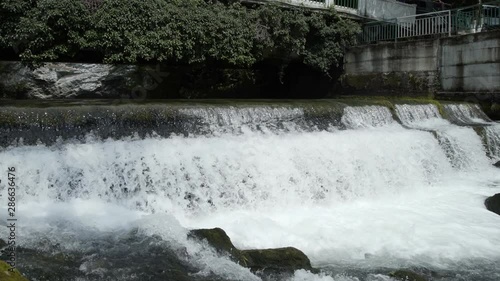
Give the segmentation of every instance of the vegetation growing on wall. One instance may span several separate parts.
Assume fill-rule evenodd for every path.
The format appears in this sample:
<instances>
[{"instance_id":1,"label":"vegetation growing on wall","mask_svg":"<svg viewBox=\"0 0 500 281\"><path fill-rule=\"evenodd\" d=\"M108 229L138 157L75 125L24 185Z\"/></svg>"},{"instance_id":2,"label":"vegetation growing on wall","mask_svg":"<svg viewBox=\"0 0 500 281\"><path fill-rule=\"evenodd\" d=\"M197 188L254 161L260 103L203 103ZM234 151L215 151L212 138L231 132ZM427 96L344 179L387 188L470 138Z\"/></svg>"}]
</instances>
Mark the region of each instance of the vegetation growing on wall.
<instances>
[{"instance_id":1,"label":"vegetation growing on wall","mask_svg":"<svg viewBox=\"0 0 500 281\"><path fill-rule=\"evenodd\" d=\"M340 61L344 47L354 42L358 28L356 24L341 18L332 10L321 12L279 7L272 5L245 6L236 1L174 0L104 0L97 10L89 9L82 0L2 0L0 7L0 47L16 48L21 59L29 65L36 66L45 61L72 60L78 53L89 52L96 55L99 60L108 63L136 63L159 62L178 65L199 65L214 64L228 67L247 68L258 62L271 59L285 64L290 61L299 61L325 74Z\"/></svg>"}]
</instances>

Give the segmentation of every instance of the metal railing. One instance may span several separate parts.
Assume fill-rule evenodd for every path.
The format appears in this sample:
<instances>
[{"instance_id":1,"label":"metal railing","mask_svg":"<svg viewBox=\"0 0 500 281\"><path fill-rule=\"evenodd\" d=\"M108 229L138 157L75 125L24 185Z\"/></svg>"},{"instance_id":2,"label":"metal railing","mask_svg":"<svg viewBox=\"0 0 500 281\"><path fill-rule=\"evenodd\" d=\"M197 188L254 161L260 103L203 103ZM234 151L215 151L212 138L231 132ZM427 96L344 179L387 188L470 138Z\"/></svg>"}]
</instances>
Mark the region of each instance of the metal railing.
<instances>
[{"instance_id":1,"label":"metal railing","mask_svg":"<svg viewBox=\"0 0 500 281\"><path fill-rule=\"evenodd\" d=\"M360 43L367 43L383 41L396 41L401 39L421 37L449 36L456 34L471 32L480 32L484 30L500 29L500 1L493 2L452 10L442 11L396 18L391 20L370 22L364 25L359 39Z\"/></svg>"},{"instance_id":2,"label":"metal railing","mask_svg":"<svg viewBox=\"0 0 500 281\"><path fill-rule=\"evenodd\" d=\"M362 20L371 19L373 20L390 18L402 15L414 14L416 10L416 5L412 5L392 0L241 0L242 2L263 4L270 3L277 3L283 5L314 9L328 9L333 7L341 15L349 18Z\"/></svg>"},{"instance_id":3,"label":"metal railing","mask_svg":"<svg viewBox=\"0 0 500 281\"><path fill-rule=\"evenodd\" d=\"M335 6L346 8L354 9L358 9L359 4L358 0L331 0L332 4Z\"/></svg>"},{"instance_id":4,"label":"metal railing","mask_svg":"<svg viewBox=\"0 0 500 281\"><path fill-rule=\"evenodd\" d=\"M450 10L446 11L443 11L411 16L396 18L396 27L397 31L395 39L402 38L443 34L451 35L452 28L451 21L451 16L452 14Z\"/></svg>"},{"instance_id":5,"label":"metal railing","mask_svg":"<svg viewBox=\"0 0 500 281\"><path fill-rule=\"evenodd\" d=\"M304 2L313 4L317 4L322 5L326 8L333 6L344 8L355 9L357 10L359 5L359 0L304 0Z\"/></svg>"}]
</instances>

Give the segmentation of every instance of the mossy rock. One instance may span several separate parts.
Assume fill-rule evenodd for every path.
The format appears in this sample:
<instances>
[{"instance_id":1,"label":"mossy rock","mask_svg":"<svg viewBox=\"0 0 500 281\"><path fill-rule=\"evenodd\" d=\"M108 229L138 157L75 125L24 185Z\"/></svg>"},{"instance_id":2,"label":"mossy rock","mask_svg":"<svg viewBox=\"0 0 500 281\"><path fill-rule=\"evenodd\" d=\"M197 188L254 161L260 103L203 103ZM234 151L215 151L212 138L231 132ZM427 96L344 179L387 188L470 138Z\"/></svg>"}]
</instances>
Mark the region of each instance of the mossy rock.
<instances>
[{"instance_id":1,"label":"mossy rock","mask_svg":"<svg viewBox=\"0 0 500 281\"><path fill-rule=\"evenodd\" d=\"M28 279L27 279L21 275L17 269L15 269L12 271L8 270L12 267L11 266L3 261L0 261L0 280L5 281L28 281Z\"/></svg>"},{"instance_id":2,"label":"mossy rock","mask_svg":"<svg viewBox=\"0 0 500 281\"><path fill-rule=\"evenodd\" d=\"M388 275L391 277L397 280L406 281L427 281L427 279L412 271L408 270L399 270L392 272Z\"/></svg>"},{"instance_id":3,"label":"mossy rock","mask_svg":"<svg viewBox=\"0 0 500 281\"><path fill-rule=\"evenodd\" d=\"M219 228L212 229L201 229L191 230L187 236L193 239L204 240L218 252L223 254L227 254L236 262L245 267L250 268L252 272L261 271L284 272L294 271L299 269L314 270L311 265L309 258L301 251L292 247L272 249L254 250L240 250L235 247L225 232Z\"/></svg>"},{"instance_id":4,"label":"mossy rock","mask_svg":"<svg viewBox=\"0 0 500 281\"><path fill-rule=\"evenodd\" d=\"M491 197L488 197L485 201L485 205L488 210L497 214L500 215L500 193L498 193Z\"/></svg>"},{"instance_id":5,"label":"mossy rock","mask_svg":"<svg viewBox=\"0 0 500 281\"><path fill-rule=\"evenodd\" d=\"M255 250L246 250L240 251L245 258L247 268L248 266L253 271L267 270L278 271L293 271L299 269L313 270L309 258L301 251L292 247L288 247L284 248Z\"/></svg>"},{"instance_id":6,"label":"mossy rock","mask_svg":"<svg viewBox=\"0 0 500 281\"><path fill-rule=\"evenodd\" d=\"M200 240L206 240L208 244L214 248L218 253L223 254L228 254L234 261L244 265L244 261L242 258L241 253L233 244L228 236L225 231L220 228L215 228L211 229L200 229L192 230L188 233L188 237L193 238Z\"/></svg>"}]
</instances>

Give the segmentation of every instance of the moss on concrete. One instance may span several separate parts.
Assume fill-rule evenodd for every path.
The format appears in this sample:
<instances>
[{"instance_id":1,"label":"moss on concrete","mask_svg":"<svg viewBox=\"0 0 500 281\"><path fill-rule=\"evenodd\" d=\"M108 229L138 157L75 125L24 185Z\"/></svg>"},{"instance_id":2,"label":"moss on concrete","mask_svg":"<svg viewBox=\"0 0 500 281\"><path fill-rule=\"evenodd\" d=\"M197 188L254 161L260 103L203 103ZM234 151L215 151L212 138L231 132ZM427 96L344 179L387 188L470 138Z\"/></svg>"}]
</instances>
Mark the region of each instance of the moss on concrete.
<instances>
[{"instance_id":1,"label":"moss on concrete","mask_svg":"<svg viewBox=\"0 0 500 281\"><path fill-rule=\"evenodd\" d=\"M372 73L350 74L344 74L341 79L341 82L345 92L354 91L354 92L368 95L377 94L382 94L394 97L399 97L411 95L424 96L434 96L434 92L438 89L440 89L440 85L436 83L435 73L427 72L391 72L387 73Z\"/></svg>"},{"instance_id":2,"label":"moss on concrete","mask_svg":"<svg viewBox=\"0 0 500 281\"><path fill-rule=\"evenodd\" d=\"M368 89L373 86L376 85L380 85L381 83L379 74L373 74L351 75L347 75L347 74L342 76L341 80L344 87L348 88L352 88L357 90L361 90Z\"/></svg>"},{"instance_id":3,"label":"moss on concrete","mask_svg":"<svg viewBox=\"0 0 500 281\"><path fill-rule=\"evenodd\" d=\"M483 107L487 115L494 120L500 120L500 103L492 103L490 106L485 108L483 105Z\"/></svg>"}]
</instances>

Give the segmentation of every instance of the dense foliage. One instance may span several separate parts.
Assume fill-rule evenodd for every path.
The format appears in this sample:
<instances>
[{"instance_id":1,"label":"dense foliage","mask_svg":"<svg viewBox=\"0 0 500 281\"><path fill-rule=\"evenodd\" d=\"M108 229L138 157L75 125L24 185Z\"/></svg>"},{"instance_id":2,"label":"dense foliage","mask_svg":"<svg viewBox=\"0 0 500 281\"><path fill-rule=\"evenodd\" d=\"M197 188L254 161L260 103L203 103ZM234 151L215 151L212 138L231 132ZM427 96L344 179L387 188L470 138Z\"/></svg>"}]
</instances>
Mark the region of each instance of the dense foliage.
<instances>
[{"instance_id":1,"label":"dense foliage","mask_svg":"<svg viewBox=\"0 0 500 281\"><path fill-rule=\"evenodd\" d=\"M24 62L35 66L44 61L69 60L82 50L100 54L105 63L130 63L161 62L186 65L210 63L234 67L248 67L267 58L283 62L298 60L325 73L339 62L344 47L354 42L358 27L355 23L341 18L332 10L321 12L279 7L272 5L247 7L236 1L174 0L104 0L97 10L90 9L83 0L2 0L0 7L0 47L14 47Z\"/></svg>"}]
</instances>

